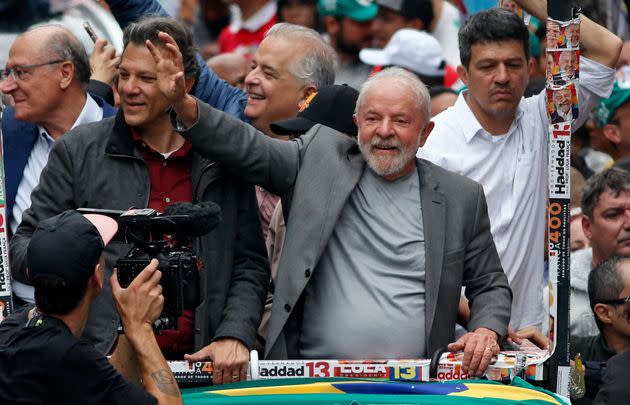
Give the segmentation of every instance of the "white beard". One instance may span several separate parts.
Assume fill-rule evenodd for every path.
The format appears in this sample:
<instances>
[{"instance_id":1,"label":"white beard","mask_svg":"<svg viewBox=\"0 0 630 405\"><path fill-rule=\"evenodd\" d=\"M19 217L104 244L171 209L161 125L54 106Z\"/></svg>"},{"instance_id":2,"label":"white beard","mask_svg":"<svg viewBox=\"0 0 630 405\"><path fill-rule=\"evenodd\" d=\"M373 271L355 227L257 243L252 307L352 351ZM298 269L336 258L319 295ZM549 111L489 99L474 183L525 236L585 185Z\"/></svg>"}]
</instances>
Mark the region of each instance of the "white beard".
<instances>
[{"instance_id":1,"label":"white beard","mask_svg":"<svg viewBox=\"0 0 630 405\"><path fill-rule=\"evenodd\" d=\"M365 145L362 140L360 128L359 130L357 140L359 148L368 166L381 177L391 176L401 173L409 163L411 161L416 159L416 154L420 145L421 136L419 133L416 144L409 147L404 147L399 141L392 137L384 139L377 136L373 137L369 145ZM372 149L375 145L392 147L398 150L398 154L394 156L378 156L373 153Z\"/></svg>"}]
</instances>

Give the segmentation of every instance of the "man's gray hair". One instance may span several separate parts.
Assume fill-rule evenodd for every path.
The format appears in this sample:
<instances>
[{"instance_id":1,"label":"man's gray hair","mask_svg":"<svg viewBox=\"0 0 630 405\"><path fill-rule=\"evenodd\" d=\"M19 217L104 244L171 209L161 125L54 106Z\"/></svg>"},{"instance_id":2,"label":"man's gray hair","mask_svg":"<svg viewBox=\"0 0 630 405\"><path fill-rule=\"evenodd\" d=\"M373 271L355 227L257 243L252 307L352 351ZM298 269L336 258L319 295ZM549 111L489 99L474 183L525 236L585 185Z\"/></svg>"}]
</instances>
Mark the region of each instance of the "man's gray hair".
<instances>
[{"instance_id":1,"label":"man's gray hair","mask_svg":"<svg viewBox=\"0 0 630 405\"><path fill-rule=\"evenodd\" d=\"M431 116L430 97L429 92L425 84L414 74L404 69L397 67L390 67L377 73L368 79L361 87L355 108L356 114L364 102L365 96L372 87L380 81L384 79L394 78L403 82L405 86L411 89L416 99L416 104L418 109L423 115L425 119L429 119Z\"/></svg>"},{"instance_id":2,"label":"man's gray hair","mask_svg":"<svg viewBox=\"0 0 630 405\"><path fill-rule=\"evenodd\" d=\"M302 46L306 50L302 56L294 65L289 68L290 72L297 78L301 80L306 84L312 84L318 88L325 85L332 85L335 79L336 55L332 48L322 37L319 33L312 29L298 25L287 23L277 23L265 34L265 38L276 37L283 38Z\"/></svg>"},{"instance_id":3,"label":"man's gray hair","mask_svg":"<svg viewBox=\"0 0 630 405\"><path fill-rule=\"evenodd\" d=\"M52 30L53 31L39 47L40 56L49 60L59 59L72 62L75 70L74 74L83 88L87 88L91 74L89 60L87 53L83 45L77 38L72 31L60 24L40 24L30 28L26 33L43 28Z\"/></svg>"}]
</instances>

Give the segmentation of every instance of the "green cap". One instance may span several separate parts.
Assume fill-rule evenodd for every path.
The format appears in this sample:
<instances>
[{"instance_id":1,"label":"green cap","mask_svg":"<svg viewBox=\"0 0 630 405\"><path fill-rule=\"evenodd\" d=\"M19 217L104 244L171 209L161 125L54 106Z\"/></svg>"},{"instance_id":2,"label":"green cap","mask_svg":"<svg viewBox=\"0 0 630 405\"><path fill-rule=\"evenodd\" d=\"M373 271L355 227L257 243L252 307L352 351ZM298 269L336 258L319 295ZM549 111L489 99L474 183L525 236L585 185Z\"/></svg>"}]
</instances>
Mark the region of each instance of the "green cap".
<instances>
[{"instance_id":1,"label":"green cap","mask_svg":"<svg viewBox=\"0 0 630 405\"><path fill-rule=\"evenodd\" d=\"M371 20L376 17L378 10L377 4L372 0L319 0L319 12L321 16L326 16L328 15L346 17L352 20L362 22Z\"/></svg>"},{"instance_id":2,"label":"green cap","mask_svg":"<svg viewBox=\"0 0 630 405\"><path fill-rule=\"evenodd\" d=\"M609 123L610 123L616 110L630 99L630 81L626 80L621 81L617 80L614 84L613 90L609 98L600 100L598 104L595 116L598 125L602 128Z\"/></svg>"}]
</instances>

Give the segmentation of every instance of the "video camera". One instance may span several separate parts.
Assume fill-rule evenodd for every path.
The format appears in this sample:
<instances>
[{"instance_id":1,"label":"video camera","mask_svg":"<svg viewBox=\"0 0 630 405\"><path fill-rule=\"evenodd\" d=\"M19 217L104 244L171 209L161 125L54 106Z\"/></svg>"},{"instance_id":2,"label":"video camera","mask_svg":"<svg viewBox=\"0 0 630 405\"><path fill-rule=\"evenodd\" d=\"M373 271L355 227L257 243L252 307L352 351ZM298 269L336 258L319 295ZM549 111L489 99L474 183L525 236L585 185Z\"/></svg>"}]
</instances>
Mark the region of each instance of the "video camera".
<instances>
[{"instance_id":1,"label":"video camera","mask_svg":"<svg viewBox=\"0 0 630 405\"><path fill-rule=\"evenodd\" d=\"M156 329L175 329L177 318L183 314L184 309L194 309L201 303L199 274L202 264L197 255L191 248L192 238L204 235L216 227L221 220L221 208L211 201L198 204L176 203L168 206L162 215L153 209L132 209L125 211L78 209L83 213L99 213L114 217L119 222L119 232L116 239L123 242L133 244L132 249L115 263L119 283L124 288L128 287L135 277L155 258L159 261L159 270L163 273L160 282L165 300L162 312L155 324Z\"/></svg>"}]
</instances>

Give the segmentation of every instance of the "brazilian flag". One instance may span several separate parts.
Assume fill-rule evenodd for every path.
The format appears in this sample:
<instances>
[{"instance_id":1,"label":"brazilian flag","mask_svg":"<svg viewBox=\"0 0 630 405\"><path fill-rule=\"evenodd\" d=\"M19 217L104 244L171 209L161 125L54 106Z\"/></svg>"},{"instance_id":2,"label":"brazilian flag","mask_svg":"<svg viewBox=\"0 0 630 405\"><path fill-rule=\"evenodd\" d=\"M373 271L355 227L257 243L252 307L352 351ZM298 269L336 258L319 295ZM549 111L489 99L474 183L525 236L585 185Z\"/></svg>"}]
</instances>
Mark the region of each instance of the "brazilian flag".
<instances>
[{"instance_id":1,"label":"brazilian flag","mask_svg":"<svg viewBox=\"0 0 630 405\"><path fill-rule=\"evenodd\" d=\"M514 379L511 385L482 380L467 380L447 382L426 383L332 378L326 379L303 378L299 379L268 380L250 381L214 387L183 390L184 403L188 405L249 404L338 404L343 405L380 404L420 404L443 405L453 404L480 405L484 404L527 405L565 405L562 400L554 394L531 385L519 378Z\"/></svg>"}]
</instances>

